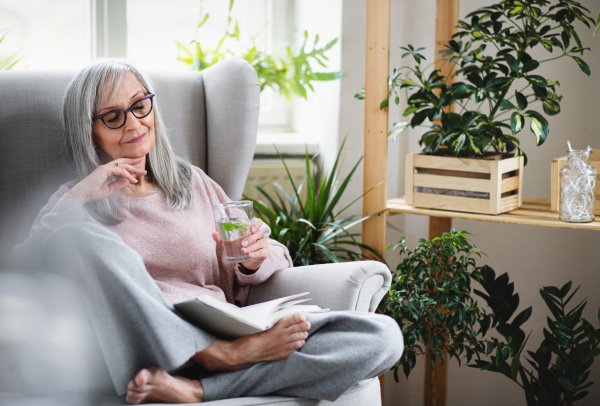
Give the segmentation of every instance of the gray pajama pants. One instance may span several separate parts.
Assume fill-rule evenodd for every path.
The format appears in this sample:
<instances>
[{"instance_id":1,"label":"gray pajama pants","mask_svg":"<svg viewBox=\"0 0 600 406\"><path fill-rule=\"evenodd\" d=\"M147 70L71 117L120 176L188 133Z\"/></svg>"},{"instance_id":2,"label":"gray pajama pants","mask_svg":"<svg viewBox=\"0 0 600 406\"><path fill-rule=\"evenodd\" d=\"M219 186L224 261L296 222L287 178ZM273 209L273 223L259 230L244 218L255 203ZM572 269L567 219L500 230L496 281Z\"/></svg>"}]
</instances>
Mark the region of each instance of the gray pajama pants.
<instances>
[{"instance_id":1,"label":"gray pajama pants","mask_svg":"<svg viewBox=\"0 0 600 406\"><path fill-rule=\"evenodd\" d=\"M62 226L53 232L46 242L44 252L50 253L56 265L73 273L81 283L88 311L116 390L119 395L125 394L128 383L140 369L156 366L172 373L179 372L202 381L206 401L236 397L274 395L334 400L360 380L382 374L400 358L402 337L399 328L393 319L386 316L353 312L338 312L306 314L312 326L304 348L281 361L260 363L241 371L210 374L199 365L189 361L192 356L210 345L215 337L180 318L173 310L173 306L166 302L157 286L146 270L141 257L124 243L117 235L100 226L90 223L78 223Z\"/></svg>"}]
</instances>

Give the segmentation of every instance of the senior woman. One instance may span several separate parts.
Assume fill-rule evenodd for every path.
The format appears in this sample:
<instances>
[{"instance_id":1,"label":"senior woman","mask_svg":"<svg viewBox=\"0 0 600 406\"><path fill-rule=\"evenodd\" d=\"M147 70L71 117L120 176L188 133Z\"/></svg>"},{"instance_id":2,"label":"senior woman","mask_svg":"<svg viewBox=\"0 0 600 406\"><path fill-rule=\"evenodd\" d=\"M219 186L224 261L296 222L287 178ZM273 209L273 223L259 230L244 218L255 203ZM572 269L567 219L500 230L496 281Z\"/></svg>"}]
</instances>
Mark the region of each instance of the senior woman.
<instances>
[{"instance_id":1,"label":"senior woman","mask_svg":"<svg viewBox=\"0 0 600 406\"><path fill-rule=\"evenodd\" d=\"M226 263L221 239L214 229L211 196L201 170L174 155L159 112L160 95L155 96L150 82L140 71L124 61L101 60L86 67L74 77L67 90L64 101L65 139L76 167L77 178L59 188L38 215L27 239L15 248L16 259L25 258L38 251L54 255L63 267L74 269L83 289L86 305L117 393L133 404L152 402L186 403L242 396L282 395L334 400L352 385L365 378L379 375L389 369L400 357L397 345L387 348L383 343L402 339L397 324L389 317L348 312L331 312L305 315L300 313L285 318L265 332L229 341L219 339L179 318L172 304L200 295L209 295L222 301L241 306L245 304L250 285L263 283L276 269L292 266L286 247L268 238L270 229L258 219L251 226L252 234L243 241L243 250L251 259L240 264ZM230 200L214 181L208 180L222 202Z\"/></svg>"}]
</instances>

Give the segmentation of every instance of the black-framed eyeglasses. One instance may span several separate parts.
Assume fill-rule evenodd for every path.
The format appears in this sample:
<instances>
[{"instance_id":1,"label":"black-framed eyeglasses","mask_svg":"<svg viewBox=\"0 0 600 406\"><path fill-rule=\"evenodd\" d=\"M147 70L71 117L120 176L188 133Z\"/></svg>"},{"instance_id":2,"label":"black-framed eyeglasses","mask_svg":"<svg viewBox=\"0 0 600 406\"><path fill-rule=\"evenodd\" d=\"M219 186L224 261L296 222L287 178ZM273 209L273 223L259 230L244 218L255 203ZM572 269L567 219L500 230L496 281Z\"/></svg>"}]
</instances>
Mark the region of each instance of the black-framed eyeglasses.
<instances>
[{"instance_id":1,"label":"black-framed eyeglasses","mask_svg":"<svg viewBox=\"0 0 600 406\"><path fill-rule=\"evenodd\" d=\"M141 119L149 115L153 107L153 98L156 94L150 94L133 103L129 109L123 110L113 110L104 114L92 118L92 120L100 119L109 129L117 129L123 126L126 122L128 112L130 112L137 118Z\"/></svg>"}]
</instances>

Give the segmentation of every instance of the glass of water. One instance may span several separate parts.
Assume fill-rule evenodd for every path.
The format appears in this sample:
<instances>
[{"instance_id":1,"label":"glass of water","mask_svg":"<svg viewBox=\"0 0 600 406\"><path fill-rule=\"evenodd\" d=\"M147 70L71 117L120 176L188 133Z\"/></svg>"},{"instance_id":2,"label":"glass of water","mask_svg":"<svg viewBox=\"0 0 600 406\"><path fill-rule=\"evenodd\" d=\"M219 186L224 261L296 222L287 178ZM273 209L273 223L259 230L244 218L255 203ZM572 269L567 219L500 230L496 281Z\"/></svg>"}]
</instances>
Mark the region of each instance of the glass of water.
<instances>
[{"instance_id":1,"label":"glass of water","mask_svg":"<svg viewBox=\"0 0 600 406\"><path fill-rule=\"evenodd\" d=\"M227 262L235 263L248 261L252 259L246 254L242 252L242 240L251 234L250 227L254 220L253 201L234 201L213 206L214 215L217 229L223 242Z\"/></svg>"}]
</instances>

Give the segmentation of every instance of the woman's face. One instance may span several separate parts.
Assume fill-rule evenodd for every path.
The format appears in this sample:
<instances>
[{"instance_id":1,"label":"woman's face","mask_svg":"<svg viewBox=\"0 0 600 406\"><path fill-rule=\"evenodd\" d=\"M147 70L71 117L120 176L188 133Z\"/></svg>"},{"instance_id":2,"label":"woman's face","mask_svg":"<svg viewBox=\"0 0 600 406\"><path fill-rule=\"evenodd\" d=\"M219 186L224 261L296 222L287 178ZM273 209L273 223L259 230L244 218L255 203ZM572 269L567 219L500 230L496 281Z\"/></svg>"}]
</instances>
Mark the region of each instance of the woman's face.
<instances>
[{"instance_id":1,"label":"woman's face","mask_svg":"<svg viewBox=\"0 0 600 406\"><path fill-rule=\"evenodd\" d=\"M125 125L117 129L108 128L100 119L93 120L92 130L95 146L101 148L108 156L111 161L120 158L130 158L145 157L153 147L155 142L154 115L154 109L145 118L136 118L131 112L127 113ZM138 81L131 73L127 73L115 95L114 99L107 102L96 112L96 117L116 109L126 110L137 101L147 95ZM140 163L145 165L145 159Z\"/></svg>"}]
</instances>

